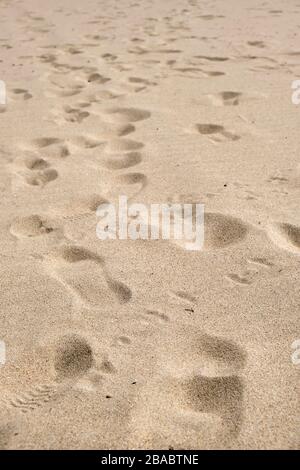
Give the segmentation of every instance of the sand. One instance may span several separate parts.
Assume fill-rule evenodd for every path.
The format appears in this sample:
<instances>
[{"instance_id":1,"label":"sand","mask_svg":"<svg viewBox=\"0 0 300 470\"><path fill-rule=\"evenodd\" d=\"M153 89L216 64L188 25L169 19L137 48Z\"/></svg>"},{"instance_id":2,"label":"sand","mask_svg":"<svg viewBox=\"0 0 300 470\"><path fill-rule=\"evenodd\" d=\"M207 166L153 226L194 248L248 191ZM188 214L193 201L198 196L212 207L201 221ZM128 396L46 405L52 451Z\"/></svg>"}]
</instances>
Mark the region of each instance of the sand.
<instances>
[{"instance_id":1,"label":"sand","mask_svg":"<svg viewBox=\"0 0 300 470\"><path fill-rule=\"evenodd\" d=\"M294 449L299 448L299 365L292 362L292 343L300 337L299 319L300 189L299 142L300 107L292 103L292 81L300 78L300 0L279 1L101 0L0 1L0 79L6 82L8 104L0 106L0 184L1 198L0 339L6 346L6 362L0 365L0 448L7 449ZM116 202L121 194L138 203L200 203L205 205L205 245L201 251L190 251L174 240L98 240L96 208L103 202Z\"/></svg>"}]
</instances>

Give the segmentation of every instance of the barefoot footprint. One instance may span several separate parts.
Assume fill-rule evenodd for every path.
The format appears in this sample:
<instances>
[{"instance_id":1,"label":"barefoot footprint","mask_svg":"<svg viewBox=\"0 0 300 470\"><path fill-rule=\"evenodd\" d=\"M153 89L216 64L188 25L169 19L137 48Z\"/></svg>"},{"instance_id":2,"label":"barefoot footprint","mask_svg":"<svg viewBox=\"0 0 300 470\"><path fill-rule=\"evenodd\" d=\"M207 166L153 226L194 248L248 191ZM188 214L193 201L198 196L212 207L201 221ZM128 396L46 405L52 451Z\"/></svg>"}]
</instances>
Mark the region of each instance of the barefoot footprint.
<instances>
[{"instance_id":1,"label":"barefoot footprint","mask_svg":"<svg viewBox=\"0 0 300 470\"><path fill-rule=\"evenodd\" d=\"M103 258L96 254L82 247L71 245L63 245L48 254L47 263L54 277L66 287L71 293L75 300L91 308L98 308L102 306L104 302L117 302L120 304L128 303L131 298L132 294L130 289L123 283L112 278L107 269Z\"/></svg>"},{"instance_id":2,"label":"barefoot footprint","mask_svg":"<svg viewBox=\"0 0 300 470\"><path fill-rule=\"evenodd\" d=\"M176 333L175 337L164 338L159 347L160 365L157 376L151 379L141 392L137 406L133 414L133 441L138 435L141 446L160 448L165 448L171 445L176 448L206 448L215 444L221 436L223 441L228 443L238 436L243 420L243 402L244 384L240 375L246 364L246 352L233 342L226 339L190 331L187 327ZM159 430L163 427L164 431L163 436ZM185 433L188 428L190 433Z\"/></svg>"},{"instance_id":3,"label":"barefoot footprint","mask_svg":"<svg viewBox=\"0 0 300 470\"><path fill-rule=\"evenodd\" d=\"M33 411L42 406L45 406L59 396L67 392L76 385L79 380L87 374L94 364L93 351L86 339L77 334L66 334L58 339L55 344L51 354L52 357L51 366L56 377L47 383L34 385L22 391L3 395L2 402L6 408L18 411L24 414Z\"/></svg>"}]
</instances>

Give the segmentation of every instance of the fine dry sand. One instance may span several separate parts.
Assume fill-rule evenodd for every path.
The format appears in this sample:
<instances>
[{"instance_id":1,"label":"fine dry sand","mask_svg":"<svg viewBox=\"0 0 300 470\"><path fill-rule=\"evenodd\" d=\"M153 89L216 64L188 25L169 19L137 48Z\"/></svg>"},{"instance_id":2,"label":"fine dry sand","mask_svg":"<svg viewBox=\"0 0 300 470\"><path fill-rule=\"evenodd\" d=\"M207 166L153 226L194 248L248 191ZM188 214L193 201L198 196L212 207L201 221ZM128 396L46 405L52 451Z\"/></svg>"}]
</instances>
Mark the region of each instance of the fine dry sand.
<instances>
[{"instance_id":1,"label":"fine dry sand","mask_svg":"<svg viewBox=\"0 0 300 470\"><path fill-rule=\"evenodd\" d=\"M0 107L0 181L1 203L0 338L6 345L6 363L0 366L0 447L4 449L110 449L147 448L168 449L297 448L299 444L299 367L291 362L292 344L299 336L300 173L299 158L300 106L291 104L291 82L300 77L300 0L215 0L211 1L189 0L0 0L0 77L7 85L7 105ZM205 203L205 243L203 251L188 251L172 241L119 240L101 241L96 237L96 209L102 201L116 201L120 193L139 203Z\"/></svg>"}]
</instances>

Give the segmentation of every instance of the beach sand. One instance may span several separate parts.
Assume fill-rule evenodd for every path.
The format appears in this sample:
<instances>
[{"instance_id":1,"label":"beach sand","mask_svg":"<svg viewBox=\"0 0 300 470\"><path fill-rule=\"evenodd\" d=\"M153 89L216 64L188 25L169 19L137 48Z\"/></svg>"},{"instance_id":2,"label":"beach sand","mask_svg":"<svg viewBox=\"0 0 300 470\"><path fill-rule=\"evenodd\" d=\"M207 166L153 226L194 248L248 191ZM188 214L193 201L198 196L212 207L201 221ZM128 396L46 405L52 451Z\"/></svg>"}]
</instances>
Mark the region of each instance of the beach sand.
<instances>
[{"instance_id":1,"label":"beach sand","mask_svg":"<svg viewBox=\"0 0 300 470\"><path fill-rule=\"evenodd\" d=\"M292 103L292 82L300 78L300 0L235 1L159 0L39 0L0 1L0 78L6 85L7 103L0 106L0 244L0 339L3 348L0 369L0 449L299 449L299 367L292 359L292 343L299 339L300 170L299 157L300 107ZM172 240L98 240L96 208L104 201L116 204L120 195L126 195L130 203L157 204L205 204L205 242L202 250L188 251L183 243Z\"/></svg>"}]
</instances>

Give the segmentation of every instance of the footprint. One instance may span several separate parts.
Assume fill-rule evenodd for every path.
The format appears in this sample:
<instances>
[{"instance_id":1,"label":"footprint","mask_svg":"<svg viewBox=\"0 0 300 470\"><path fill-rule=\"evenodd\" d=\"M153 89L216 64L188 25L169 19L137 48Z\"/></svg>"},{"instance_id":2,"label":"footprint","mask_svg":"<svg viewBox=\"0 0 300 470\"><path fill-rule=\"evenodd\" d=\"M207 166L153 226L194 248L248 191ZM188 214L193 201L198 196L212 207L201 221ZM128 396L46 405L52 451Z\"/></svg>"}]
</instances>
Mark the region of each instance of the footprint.
<instances>
[{"instance_id":1,"label":"footprint","mask_svg":"<svg viewBox=\"0 0 300 470\"><path fill-rule=\"evenodd\" d=\"M47 260L50 271L53 275L65 288L69 289L75 300L91 308L101 308L104 302L112 303L116 300L120 305L130 301L132 294L130 289L124 284L112 278L107 269L103 258L92 252L84 248L72 245L64 245L49 253Z\"/></svg>"},{"instance_id":2,"label":"footprint","mask_svg":"<svg viewBox=\"0 0 300 470\"><path fill-rule=\"evenodd\" d=\"M46 156L50 158L64 158L70 155L70 150L65 140L53 137L44 137L33 139L30 143L26 143L22 145L22 150L23 148L27 151L33 151L37 153L42 156L43 159Z\"/></svg>"},{"instance_id":3,"label":"footprint","mask_svg":"<svg viewBox=\"0 0 300 470\"><path fill-rule=\"evenodd\" d=\"M33 386L18 393L3 394L2 401L6 408L15 410L25 414L54 401L59 396L71 390L80 380L84 375L88 374L94 363L93 352L88 342L81 336L77 334L68 334L59 338L54 346L51 356L53 361L52 365L55 375L55 379L51 382Z\"/></svg>"},{"instance_id":4,"label":"footprint","mask_svg":"<svg viewBox=\"0 0 300 470\"><path fill-rule=\"evenodd\" d=\"M52 64L56 62L57 60L57 56L54 54L50 53L46 53L39 56L38 57L39 60L43 63L48 64Z\"/></svg>"},{"instance_id":5,"label":"footprint","mask_svg":"<svg viewBox=\"0 0 300 470\"><path fill-rule=\"evenodd\" d=\"M214 142L221 142L225 140L229 140L236 141L240 139L240 136L231 132L227 131L223 126L214 124L196 124L195 126L195 130L202 135L208 136L211 141Z\"/></svg>"},{"instance_id":6,"label":"footprint","mask_svg":"<svg viewBox=\"0 0 300 470\"><path fill-rule=\"evenodd\" d=\"M206 105L211 105L219 107L220 106L237 106L246 101L259 100L265 98L265 95L257 93L253 93L245 94L240 92L234 91L224 91L214 94L209 94L205 95L200 99L199 103Z\"/></svg>"},{"instance_id":7,"label":"footprint","mask_svg":"<svg viewBox=\"0 0 300 470\"><path fill-rule=\"evenodd\" d=\"M255 273L251 271L246 271L241 275L240 275L236 273L231 273L227 275L227 278L236 284L248 285L252 284L253 280L253 277Z\"/></svg>"},{"instance_id":8,"label":"footprint","mask_svg":"<svg viewBox=\"0 0 300 470\"><path fill-rule=\"evenodd\" d=\"M112 90L105 89L103 90L98 90L94 92L96 93L90 94L89 93L88 98L89 104L102 102L104 100L109 100L121 97L122 93Z\"/></svg>"},{"instance_id":9,"label":"footprint","mask_svg":"<svg viewBox=\"0 0 300 470\"><path fill-rule=\"evenodd\" d=\"M88 75L87 79L88 83L103 84L111 80L111 79L102 75L98 73L93 73L89 75Z\"/></svg>"},{"instance_id":10,"label":"footprint","mask_svg":"<svg viewBox=\"0 0 300 470\"><path fill-rule=\"evenodd\" d=\"M266 276L274 276L278 277L278 273L283 270L279 268L273 263L266 258L262 257L253 257L246 260L251 265L250 269L245 269L238 273L231 273L226 276L229 280L235 284L250 285Z\"/></svg>"},{"instance_id":11,"label":"footprint","mask_svg":"<svg viewBox=\"0 0 300 470\"><path fill-rule=\"evenodd\" d=\"M101 57L107 61L112 62L110 61L114 61L119 57L115 55L110 53L105 53L104 55L103 53Z\"/></svg>"},{"instance_id":12,"label":"footprint","mask_svg":"<svg viewBox=\"0 0 300 470\"><path fill-rule=\"evenodd\" d=\"M115 344L119 346L129 346L131 343L132 342L130 338L126 336L121 336L117 338Z\"/></svg>"},{"instance_id":13,"label":"footprint","mask_svg":"<svg viewBox=\"0 0 300 470\"><path fill-rule=\"evenodd\" d=\"M11 414L8 410L3 407L0 411L0 450L3 450L7 449L14 435L17 435L17 427L14 421L11 416Z\"/></svg>"},{"instance_id":14,"label":"footprint","mask_svg":"<svg viewBox=\"0 0 300 470\"><path fill-rule=\"evenodd\" d=\"M277 176L273 175L275 176L270 176L270 179L269 177L268 182L273 183L279 183L279 184L283 183L287 183L289 181L288 178L287 178L283 176Z\"/></svg>"},{"instance_id":15,"label":"footprint","mask_svg":"<svg viewBox=\"0 0 300 470\"><path fill-rule=\"evenodd\" d=\"M128 80L129 83L140 84L148 86L153 86L157 85L157 83L149 80L148 79L144 79L139 77L129 77Z\"/></svg>"},{"instance_id":16,"label":"footprint","mask_svg":"<svg viewBox=\"0 0 300 470\"><path fill-rule=\"evenodd\" d=\"M122 195L126 195L129 200L138 194L146 187L148 180L146 176L142 173L128 173L121 175L117 176L108 182L106 191L108 199L113 199L117 198Z\"/></svg>"},{"instance_id":17,"label":"footprint","mask_svg":"<svg viewBox=\"0 0 300 470\"><path fill-rule=\"evenodd\" d=\"M216 415L221 418L222 422L219 432L227 434L230 438L234 438L238 436L243 420L243 403L244 387L242 379L237 376L233 375L226 377L209 377L197 376L188 381L182 383L182 387L184 392L184 396L186 400L186 406L198 413L206 413Z\"/></svg>"},{"instance_id":18,"label":"footprint","mask_svg":"<svg viewBox=\"0 0 300 470\"><path fill-rule=\"evenodd\" d=\"M168 358L162 366L168 375L178 378L184 379L196 376L215 377L225 377L239 374L245 367L247 355L243 349L232 341L222 337L214 336L202 333L198 333L195 329L190 328L179 330L176 334L176 342L168 341L160 348L162 357ZM177 353L173 355L175 344Z\"/></svg>"},{"instance_id":19,"label":"footprint","mask_svg":"<svg viewBox=\"0 0 300 470\"><path fill-rule=\"evenodd\" d=\"M29 156L24 158L23 161L24 166L30 170L43 170L49 167L49 163L44 159L34 155L35 156Z\"/></svg>"},{"instance_id":20,"label":"footprint","mask_svg":"<svg viewBox=\"0 0 300 470\"><path fill-rule=\"evenodd\" d=\"M210 71L206 70L205 72L203 69L203 73L204 73L206 77L215 77L224 76L225 74L225 72L219 71Z\"/></svg>"},{"instance_id":21,"label":"footprint","mask_svg":"<svg viewBox=\"0 0 300 470\"><path fill-rule=\"evenodd\" d=\"M107 204L109 201L101 195L97 194L92 194L83 198L79 198L76 201L72 200L66 204L62 206L58 207L57 211L55 211L56 216L61 216L65 219L75 220L76 219L94 214L96 213L98 207L103 204Z\"/></svg>"},{"instance_id":22,"label":"footprint","mask_svg":"<svg viewBox=\"0 0 300 470\"><path fill-rule=\"evenodd\" d=\"M78 48L74 46L68 46L63 48L65 53L67 53L71 55L83 54L83 50Z\"/></svg>"},{"instance_id":23,"label":"footprint","mask_svg":"<svg viewBox=\"0 0 300 470\"><path fill-rule=\"evenodd\" d=\"M248 41L247 44L251 46L261 48L265 48L266 46L264 42L262 41L254 40L256 41Z\"/></svg>"},{"instance_id":24,"label":"footprint","mask_svg":"<svg viewBox=\"0 0 300 470\"><path fill-rule=\"evenodd\" d=\"M46 77L47 84L51 84L45 93L48 97L69 97L77 95L82 92L86 84L83 80L74 79L74 80L70 79L66 80L66 76L64 72L63 74L59 74L51 75ZM45 56L45 60L51 63L55 63L56 57L50 54Z\"/></svg>"},{"instance_id":25,"label":"footprint","mask_svg":"<svg viewBox=\"0 0 300 470\"><path fill-rule=\"evenodd\" d=\"M15 158L11 164L12 171L17 177L21 177L26 184L33 186L38 186L43 187L47 184L54 180L58 177L58 173L55 169L51 167L49 163L46 159L39 156L34 152L25 150L24 154Z\"/></svg>"},{"instance_id":26,"label":"footprint","mask_svg":"<svg viewBox=\"0 0 300 470\"><path fill-rule=\"evenodd\" d=\"M67 335L60 338L55 350L54 365L58 380L60 381L67 378L73 378L78 377L88 372L88 370L92 367L94 362L92 349L87 341L82 337L73 333L72 335Z\"/></svg>"},{"instance_id":27,"label":"footprint","mask_svg":"<svg viewBox=\"0 0 300 470\"><path fill-rule=\"evenodd\" d=\"M12 90L13 98L14 99L19 100L17 99L25 100L25 101L30 99L32 98L32 94L29 93L28 90L24 89L16 88Z\"/></svg>"},{"instance_id":28,"label":"footprint","mask_svg":"<svg viewBox=\"0 0 300 470\"><path fill-rule=\"evenodd\" d=\"M129 168L138 164L142 161L142 157L140 153L138 152L128 152L130 153L120 154L113 154L110 156L104 159L101 163L107 168L113 170L117 170L122 169Z\"/></svg>"},{"instance_id":29,"label":"footprint","mask_svg":"<svg viewBox=\"0 0 300 470\"><path fill-rule=\"evenodd\" d=\"M198 17L204 20L208 21L220 18L224 18L224 16L222 15L217 15L208 14L204 15L199 15Z\"/></svg>"},{"instance_id":30,"label":"footprint","mask_svg":"<svg viewBox=\"0 0 300 470\"><path fill-rule=\"evenodd\" d=\"M229 59L228 57L214 56L208 56L198 55L194 57L197 58L209 61L216 62L221 62L228 61Z\"/></svg>"},{"instance_id":31,"label":"footprint","mask_svg":"<svg viewBox=\"0 0 300 470\"><path fill-rule=\"evenodd\" d=\"M115 374L117 371L115 367L114 366L111 361L106 358L106 359L103 360L99 368L100 371L105 374Z\"/></svg>"},{"instance_id":32,"label":"footprint","mask_svg":"<svg viewBox=\"0 0 300 470\"><path fill-rule=\"evenodd\" d=\"M82 92L82 87L78 86L77 88L77 86L71 87L73 86L67 87L68 86L64 87L50 88L44 93L46 97L54 98L58 97L62 98L69 97L77 95Z\"/></svg>"},{"instance_id":33,"label":"footprint","mask_svg":"<svg viewBox=\"0 0 300 470\"><path fill-rule=\"evenodd\" d=\"M219 133L223 132L224 128L224 127L220 125L210 124L196 124L195 126L199 133L203 135L207 135Z\"/></svg>"},{"instance_id":34,"label":"footprint","mask_svg":"<svg viewBox=\"0 0 300 470\"><path fill-rule=\"evenodd\" d=\"M229 106L227 105L234 106L235 106L239 104L239 100L242 95L242 93L238 92L229 91L225 91L220 93L220 96L223 102L224 106Z\"/></svg>"},{"instance_id":35,"label":"footprint","mask_svg":"<svg viewBox=\"0 0 300 470\"><path fill-rule=\"evenodd\" d=\"M268 226L267 232L269 236L273 243L281 248L291 252L295 254L300 254L300 227L287 223L276 223Z\"/></svg>"},{"instance_id":36,"label":"footprint","mask_svg":"<svg viewBox=\"0 0 300 470\"><path fill-rule=\"evenodd\" d=\"M81 261L85 261L87 260L91 261L95 261L96 263L103 264L104 262L103 258L87 249L73 245L62 245L51 252L49 255L53 260L62 261L73 264L73 263L77 263Z\"/></svg>"},{"instance_id":37,"label":"footprint","mask_svg":"<svg viewBox=\"0 0 300 470\"><path fill-rule=\"evenodd\" d=\"M232 216L219 213L205 212L204 215L204 242L202 250L209 251L219 249L223 249L240 242L245 239L249 232L249 227L241 220ZM180 240L172 240L172 242L185 249L187 243L195 242L195 239L189 240L184 238Z\"/></svg>"},{"instance_id":38,"label":"footprint","mask_svg":"<svg viewBox=\"0 0 300 470\"><path fill-rule=\"evenodd\" d=\"M205 227L204 230L204 248L209 250L223 248L242 241L247 235L249 230L246 224L244 224L241 220L234 217L218 213L211 213L205 213L204 220Z\"/></svg>"},{"instance_id":39,"label":"footprint","mask_svg":"<svg viewBox=\"0 0 300 470\"><path fill-rule=\"evenodd\" d=\"M187 303L191 304L195 304L197 301L196 297L191 294L187 292L183 291L179 290L181 291L170 291L169 295L178 301L185 304Z\"/></svg>"},{"instance_id":40,"label":"footprint","mask_svg":"<svg viewBox=\"0 0 300 470\"><path fill-rule=\"evenodd\" d=\"M11 233L18 238L29 237L34 237L51 233L54 229L50 223L43 219L38 215L32 215L28 216L22 217L16 219L11 225L10 230Z\"/></svg>"},{"instance_id":41,"label":"footprint","mask_svg":"<svg viewBox=\"0 0 300 470\"><path fill-rule=\"evenodd\" d=\"M122 138L117 138L110 140L107 144L105 148L105 152L113 154L120 153L125 152L123 153L135 151L145 146L144 145L143 143L128 139Z\"/></svg>"},{"instance_id":42,"label":"footprint","mask_svg":"<svg viewBox=\"0 0 300 470\"><path fill-rule=\"evenodd\" d=\"M73 151L74 147L77 150L86 150L93 149L100 146L104 144L103 140L99 140L99 139L92 136L84 135L83 136L79 136L73 137L67 141L68 144Z\"/></svg>"},{"instance_id":43,"label":"footprint","mask_svg":"<svg viewBox=\"0 0 300 470\"><path fill-rule=\"evenodd\" d=\"M28 151L25 152L25 153L18 156L13 160L13 166L14 166L19 169L34 170L43 170L49 167L50 165L47 160L44 159L39 156L34 152Z\"/></svg>"},{"instance_id":44,"label":"footprint","mask_svg":"<svg viewBox=\"0 0 300 470\"><path fill-rule=\"evenodd\" d=\"M56 111L54 112L55 116L54 121L55 119L55 122L59 123L63 122L76 123L80 124L82 121L90 116L90 112L80 109L82 108L71 107L73 106L66 105L65 107L64 105L62 112L60 111Z\"/></svg>"},{"instance_id":45,"label":"footprint","mask_svg":"<svg viewBox=\"0 0 300 470\"><path fill-rule=\"evenodd\" d=\"M174 338L170 332L158 346L160 370L141 390L137 407L133 412L132 427L132 441L138 437L141 448L165 448L171 445L175 448L210 448L220 443L220 439L228 445L238 436L243 422L243 403L244 387L243 380L239 375L243 370L246 364L246 352L233 342L226 339L199 333L186 326L182 330L176 331ZM164 430L163 436L159 430L157 422ZM188 436L184 430L189 429ZM164 330L165 334L171 330Z\"/></svg>"},{"instance_id":46,"label":"footprint","mask_svg":"<svg viewBox=\"0 0 300 470\"><path fill-rule=\"evenodd\" d=\"M105 115L106 117L114 122L127 123L135 122L147 119L151 116L150 112L145 110L134 108L120 108L116 107L114 108L110 108L105 111Z\"/></svg>"},{"instance_id":47,"label":"footprint","mask_svg":"<svg viewBox=\"0 0 300 470\"><path fill-rule=\"evenodd\" d=\"M43 170L39 170L35 172L31 175L26 177L25 180L29 185L36 186L44 186L52 181L54 181L58 176L58 172L54 169L51 168Z\"/></svg>"},{"instance_id":48,"label":"footprint","mask_svg":"<svg viewBox=\"0 0 300 470\"><path fill-rule=\"evenodd\" d=\"M62 143L63 142L62 139L61 139L54 137L44 137L40 138L37 138L32 141L34 146L37 148L43 148L58 144Z\"/></svg>"},{"instance_id":49,"label":"footprint","mask_svg":"<svg viewBox=\"0 0 300 470\"><path fill-rule=\"evenodd\" d=\"M215 97L215 102L216 104L220 104L226 106L235 106L239 105L240 101L240 96L241 98L242 93L238 92L228 91L224 91L212 98L213 101Z\"/></svg>"},{"instance_id":50,"label":"footprint","mask_svg":"<svg viewBox=\"0 0 300 470\"><path fill-rule=\"evenodd\" d=\"M154 49L152 52L159 54L177 54L182 52L182 50L176 49L169 49L165 48L167 49L161 48L163 49Z\"/></svg>"},{"instance_id":51,"label":"footprint","mask_svg":"<svg viewBox=\"0 0 300 470\"><path fill-rule=\"evenodd\" d=\"M218 71L210 71L202 69L198 67L176 67L178 68L174 68L174 70L182 73L186 77L194 78L197 77L213 77L224 76L225 74L224 72Z\"/></svg>"},{"instance_id":52,"label":"footprint","mask_svg":"<svg viewBox=\"0 0 300 470\"><path fill-rule=\"evenodd\" d=\"M102 139L106 139L107 140L125 136L135 131L135 126L129 123L111 125L108 125L107 123L103 123L99 128L98 134Z\"/></svg>"},{"instance_id":53,"label":"footprint","mask_svg":"<svg viewBox=\"0 0 300 470\"><path fill-rule=\"evenodd\" d=\"M128 49L128 53L130 54L139 55L144 55L149 53L151 51L149 51L145 48L140 46L136 46Z\"/></svg>"},{"instance_id":54,"label":"footprint","mask_svg":"<svg viewBox=\"0 0 300 470\"><path fill-rule=\"evenodd\" d=\"M150 310L146 310L143 316L143 318L146 318L147 320L154 319L160 322L161 323L165 323L170 321L169 316L166 314L157 310L149 309Z\"/></svg>"}]
</instances>

